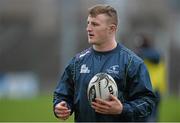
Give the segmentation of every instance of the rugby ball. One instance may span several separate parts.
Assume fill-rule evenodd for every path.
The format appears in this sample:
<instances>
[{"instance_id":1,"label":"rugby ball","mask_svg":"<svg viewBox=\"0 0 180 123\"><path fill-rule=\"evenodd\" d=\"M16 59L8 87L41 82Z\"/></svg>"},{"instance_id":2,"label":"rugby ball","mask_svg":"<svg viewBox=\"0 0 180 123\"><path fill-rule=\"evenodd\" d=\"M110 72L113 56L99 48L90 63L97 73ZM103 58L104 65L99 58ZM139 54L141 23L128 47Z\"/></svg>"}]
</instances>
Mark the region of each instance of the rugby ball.
<instances>
[{"instance_id":1,"label":"rugby ball","mask_svg":"<svg viewBox=\"0 0 180 123\"><path fill-rule=\"evenodd\" d=\"M100 98L104 100L109 100L109 98L110 94L111 94L117 97L118 95L118 89L115 81L109 74L105 73L99 73L95 75L90 81L88 86L87 93L88 99L90 103L96 99L94 98Z\"/></svg>"}]
</instances>

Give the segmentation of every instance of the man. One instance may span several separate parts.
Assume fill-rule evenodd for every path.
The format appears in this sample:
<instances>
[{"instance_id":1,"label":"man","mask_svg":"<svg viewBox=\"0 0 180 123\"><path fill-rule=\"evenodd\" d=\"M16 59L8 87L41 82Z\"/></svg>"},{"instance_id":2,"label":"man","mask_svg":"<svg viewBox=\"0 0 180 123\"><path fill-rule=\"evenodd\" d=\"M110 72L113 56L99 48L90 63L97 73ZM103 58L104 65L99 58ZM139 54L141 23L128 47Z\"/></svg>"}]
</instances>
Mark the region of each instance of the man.
<instances>
[{"instance_id":1,"label":"man","mask_svg":"<svg viewBox=\"0 0 180 123\"><path fill-rule=\"evenodd\" d=\"M148 72L142 60L132 52L120 44L116 42L115 35L117 30L118 20L117 13L115 9L110 6L106 5L96 5L89 9L89 15L87 21L87 25L88 41L93 46L76 55L70 62L66 68L56 89L54 93L54 112L57 118L65 120L74 112L75 112L75 121L79 122L82 121L86 122L87 121L95 122L100 121L141 121L145 121L148 116L150 115L155 103L154 104L155 97L152 91L152 88ZM89 103L87 95L87 89L89 82L94 75L101 72L106 73L113 77L118 87L118 98L110 94L110 100L103 100L97 97L93 103Z\"/></svg>"}]
</instances>

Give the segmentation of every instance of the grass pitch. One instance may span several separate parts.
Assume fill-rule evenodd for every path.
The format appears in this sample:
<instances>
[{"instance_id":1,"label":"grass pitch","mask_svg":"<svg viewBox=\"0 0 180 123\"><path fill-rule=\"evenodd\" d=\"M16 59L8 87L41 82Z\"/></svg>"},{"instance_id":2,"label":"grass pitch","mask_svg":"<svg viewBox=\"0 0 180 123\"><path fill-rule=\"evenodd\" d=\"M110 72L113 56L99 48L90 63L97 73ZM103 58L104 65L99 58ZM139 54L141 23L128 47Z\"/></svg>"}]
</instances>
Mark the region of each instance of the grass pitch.
<instances>
[{"instance_id":1,"label":"grass pitch","mask_svg":"<svg viewBox=\"0 0 180 123\"><path fill-rule=\"evenodd\" d=\"M28 99L20 99L16 100L12 99L0 99L0 122L21 122L19 121L26 122L57 122L61 121L59 120L54 116L52 108L52 98L51 94L50 96L45 95L47 96L40 96L36 98ZM162 100L159 109L159 121L164 122L168 121L169 122L176 122L180 121L180 98L173 96L169 97L168 97ZM71 122L73 121L73 116L72 116L66 121Z\"/></svg>"}]
</instances>

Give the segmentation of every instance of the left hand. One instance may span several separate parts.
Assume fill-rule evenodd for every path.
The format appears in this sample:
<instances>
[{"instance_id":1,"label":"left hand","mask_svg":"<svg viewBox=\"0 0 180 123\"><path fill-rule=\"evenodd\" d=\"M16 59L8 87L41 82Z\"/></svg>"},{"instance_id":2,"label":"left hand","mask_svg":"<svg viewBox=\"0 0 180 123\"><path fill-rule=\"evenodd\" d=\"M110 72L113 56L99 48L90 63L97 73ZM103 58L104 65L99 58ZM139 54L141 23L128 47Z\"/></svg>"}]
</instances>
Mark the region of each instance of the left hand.
<instances>
[{"instance_id":1,"label":"left hand","mask_svg":"<svg viewBox=\"0 0 180 123\"><path fill-rule=\"evenodd\" d=\"M111 94L110 96L110 100L106 101L108 100L103 100L99 98L96 98L94 102L92 102L92 108L93 108L96 110L94 111L102 114L121 114L123 109L123 106L121 102L118 98Z\"/></svg>"}]
</instances>

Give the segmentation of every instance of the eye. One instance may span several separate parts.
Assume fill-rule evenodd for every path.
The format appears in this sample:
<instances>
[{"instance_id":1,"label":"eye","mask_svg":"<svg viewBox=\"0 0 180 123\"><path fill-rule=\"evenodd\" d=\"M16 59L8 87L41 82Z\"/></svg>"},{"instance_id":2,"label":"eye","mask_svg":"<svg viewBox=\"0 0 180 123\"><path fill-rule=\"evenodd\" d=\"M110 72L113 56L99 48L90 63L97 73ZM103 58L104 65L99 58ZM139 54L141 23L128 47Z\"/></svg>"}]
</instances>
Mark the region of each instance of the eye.
<instances>
[{"instance_id":1,"label":"eye","mask_svg":"<svg viewBox=\"0 0 180 123\"><path fill-rule=\"evenodd\" d=\"M92 25L95 26L99 26L99 24L94 22L92 22Z\"/></svg>"}]
</instances>

